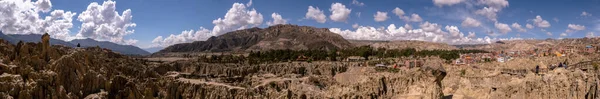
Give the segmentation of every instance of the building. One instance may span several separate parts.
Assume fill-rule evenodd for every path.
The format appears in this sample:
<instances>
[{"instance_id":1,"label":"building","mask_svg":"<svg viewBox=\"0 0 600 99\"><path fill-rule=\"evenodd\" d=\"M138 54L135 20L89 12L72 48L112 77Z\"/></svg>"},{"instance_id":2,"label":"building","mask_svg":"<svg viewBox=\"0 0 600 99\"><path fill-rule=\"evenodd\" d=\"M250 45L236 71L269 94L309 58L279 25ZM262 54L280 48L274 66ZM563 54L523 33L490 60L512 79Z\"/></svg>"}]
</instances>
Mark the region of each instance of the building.
<instances>
[{"instance_id":1,"label":"building","mask_svg":"<svg viewBox=\"0 0 600 99\"><path fill-rule=\"evenodd\" d=\"M348 56L350 57L346 58L346 61L364 61L367 60L363 57L357 56Z\"/></svg>"}]
</instances>

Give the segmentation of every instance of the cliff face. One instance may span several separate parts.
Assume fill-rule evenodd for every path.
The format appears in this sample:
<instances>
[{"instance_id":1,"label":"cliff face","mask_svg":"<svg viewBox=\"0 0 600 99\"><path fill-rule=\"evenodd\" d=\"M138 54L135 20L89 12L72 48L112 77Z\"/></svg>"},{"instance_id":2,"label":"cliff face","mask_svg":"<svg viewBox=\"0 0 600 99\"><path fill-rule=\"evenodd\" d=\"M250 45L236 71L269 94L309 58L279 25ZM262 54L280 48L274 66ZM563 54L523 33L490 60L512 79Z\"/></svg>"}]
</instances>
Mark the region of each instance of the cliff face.
<instances>
[{"instance_id":1,"label":"cliff face","mask_svg":"<svg viewBox=\"0 0 600 99\"><path fill-rule=\"evenodd\" d=\"M339 35L331 32L327 29L323 28L317 28L305 26L287 25L277 25L262 29L258 28L253 28L235 31L224 34L216 37L212 37L205 41L198 41L190 43L175 44L160 51L157 53L178 52L212 52L235 51L262 50L277 49L307 50L310 49L324 49L326 50L347 48L352 46L351 44Z\"/></svg>"}]
</instances>

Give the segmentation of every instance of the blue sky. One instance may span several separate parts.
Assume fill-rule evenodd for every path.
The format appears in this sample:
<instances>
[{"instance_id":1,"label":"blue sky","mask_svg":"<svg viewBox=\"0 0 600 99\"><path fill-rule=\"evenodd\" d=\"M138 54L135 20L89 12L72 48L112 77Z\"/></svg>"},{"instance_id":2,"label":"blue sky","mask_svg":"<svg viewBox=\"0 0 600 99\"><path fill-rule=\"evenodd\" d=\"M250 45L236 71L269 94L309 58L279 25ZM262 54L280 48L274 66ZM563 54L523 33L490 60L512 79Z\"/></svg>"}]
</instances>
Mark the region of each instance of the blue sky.
<instances>
[{"instance_id":1,"label":"blue sky","mask_svg":"<svg viewBox=\"0 0 600 99\"><path fill-rule=\"evenodd\" d=\"M234 26L221 32L225 32L254 26L263 27L269 27L267 23L274 20L271 15L275 13L279 14L287 24L291 24L311 26L322 28L328 28L348 39L387 40L407 40L405 39L450 43L448 44L477 43L485 42L486 37L492 40L497 40L515 38L532 38L536 39L555 38L579 38L588 36L592 33L600 33L600 19L596 16L600 16L600 0L576 0L572 1L558 0L416 0L357 0L358 3L353 4L353 0L254 0L250 6L248 0L115 0L115 12L122 17L125 10L130 10L132 20L124 22L136 25L124 28L132 32L122 31L109 31L113 29L123 29L123 26L113 28L109 27L107 31L100 31L96 18L92 18L88 20L96 20L96 26L88 26L91 28L82 29L82 22L78 18L88 7L93 1L102 6L105 1L101 0L51 0L51 11L45 12L37 12L41 20L55 10L61 10L77 13L72 18L72 27L66 29L69 35L58 37L66 40L84 38L90 38L109 41L121 44L132 44L143 48L154 47L164 47L176 43L191 42L197 40L203 40L208 37L223 34L215 32L213 21L220 18L225 19L225 15L237 3L244 4L245 9L240 10L247 12L254 10L262 16L262 20L257 23L251 23L247 20L226 20L222 22L236 21L246 23L241 26ZM329 16L333 13L330 9L337 3L343 5L349 12L345 20L335 21ZM326 21L322 23L306 17L309 6L319 8L325 16ZM35 31L53 31L48 29L21 31L18 26L13 26L15 31L11 31L10 25L1 25L9 28L1 28L9 34L30 33L36 33ZM421 21L410 21L402 19L393 12L396 7L401 9L405 13L403 17L411 18L413 13L421 17ZM495 21L485 16L491 13L480 14L476 12L485 8L492 8L496 10ZM387 13L385 20L379 22L374 20L374 16L378 11ZM540 22L547 21L548 26L539 27L535 20L537 15L541 17ZM477 21L478 25L467 25L463 24L467 17ZM35 0L29 2L38 7L30 8L34 10L41 8ZM513 23L519 24L524 31L519 31L518 28L513 27ZM98 31L100 32L88 32L79 34L80 30ZM501 27L502 23L508 25L509 31L502 33L508 27ZM187 35L182 35L183 31L196 31ZM453 35L453 30L460 30L456 33L464 36ZM407 31L392 31L401 27ZM197 33L205 33L198 36L189 36ZM534 28L526 28L528 23ZM95 17L93 13L85 16ZM394 29L388 28L394 23ZM433 36L415 36L417 35L435 35ZM166 39L173 33L173 38ZM407 28L405 24L409 25L413 28ZM11 3L10 0L1 3ZM42 29L47 25L40 25ZM424 29L431 25L431 29ZM568 28L570 23L573 28ZM202 32L197 31L206 30Z\"/></svg>"}]
</instances>

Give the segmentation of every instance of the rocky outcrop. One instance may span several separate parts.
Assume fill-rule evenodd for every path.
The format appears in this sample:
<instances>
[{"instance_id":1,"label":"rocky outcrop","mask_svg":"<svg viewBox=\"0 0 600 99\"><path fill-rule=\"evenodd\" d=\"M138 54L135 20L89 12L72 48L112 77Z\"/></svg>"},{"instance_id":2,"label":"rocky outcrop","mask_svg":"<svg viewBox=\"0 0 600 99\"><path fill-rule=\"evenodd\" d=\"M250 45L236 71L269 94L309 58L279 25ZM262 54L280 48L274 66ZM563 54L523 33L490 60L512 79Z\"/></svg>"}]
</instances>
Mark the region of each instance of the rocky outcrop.
<instances>
[{"instance_id":1,"label":"rocky outcrop","mask_svg":"<svg viewBox=\"0 0 600 99\"><path fill-rule=\"evenodd\" d=\"M500 98L504 99L509 98L536 99L577 99L586 98L588 99L599 98L597 87L599 84L598 69L594 70L592 65L578 66L574 65L568 69L560 68L537 74L530 70L522 70L526 72L520 72L504 73L504 71L474 70L467 68L464 74L452 73L450 77L444 80L444 93L448 96L455 98ZM482 74L488 76L481 76L477 74ZM472 77L476 75L479 77Z\"/></svg>"},{"instance_id":2,"label":"rocky outcrop","mask_svg":"<svg viewBox=\"0 0 600 99\"><path fill-rule=\"evenodd\" d=\"M4 98L35 99L44 99L48 98L57 99L72 99L83 98L91 95L95 95L99 97L106 95L111 96L111 98L145 98L143 91L138 90L144 88L146 84L138 84L134 81L140 80L141 81L152 78L156 78L155 73L147 73L146 68L141 61L134 60L125 56L112 52L112 51L94 47L92 48L71 48L60 46L50 46L49 42L45 38L41 38L45 41L38 43L19 43L15 46L4 41L0 40L0 55L0 74L0 85L0 97ZM107 94L102 94L103 90L108 90Z\"/></svg>"},{"instance_id":3,"label":"rocky outcrop","mask_svg":"<svg viewBox=\"0 0 600 99\"><path fill-rule=\"evenodd\" d=\"M200 63L185 61L180 61L170 65L163 65L161 69L169 69L155 71L171 71L165 72L162 84L165 91L162 95L168 98L233 98L237 99L258 98L439 98L443 97L441 81L445 75L445 71L442 67L436 68L426 67L407 70L400 73L379 72L375 71L373 67L357 67L359 63L329 62L308 63L302 62L281 63L254 65L226 64L214 64Z\"/></svg>"}]
</instances>

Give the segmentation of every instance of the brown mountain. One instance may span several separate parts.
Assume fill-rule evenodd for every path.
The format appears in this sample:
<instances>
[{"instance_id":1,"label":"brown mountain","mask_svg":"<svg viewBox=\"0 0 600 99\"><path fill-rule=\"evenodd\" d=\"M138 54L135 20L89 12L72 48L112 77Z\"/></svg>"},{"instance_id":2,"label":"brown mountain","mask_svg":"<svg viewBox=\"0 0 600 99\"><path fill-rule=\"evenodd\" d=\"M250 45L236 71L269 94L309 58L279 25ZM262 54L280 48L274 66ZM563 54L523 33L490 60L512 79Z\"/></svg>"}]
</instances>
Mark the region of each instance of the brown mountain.
<instances>
[{"instance_id":1,"label":"brown mountain","mask_svg":"<svg viewBox=\"0 0 600 99\"><path fill-rule=\"evenodd\" d=\"M342 49L352 47L352 44L339 35L331 32L326 28L318 28L306 26L288 25L275 25L264 29L258 28L253 28L234 31L216 37L212 37L205 41L197 41L190 43L175 44L160 51L157 53L180 52L224 52L233 51L238 52L260 50L282 49L303 50L323 50Z\"/></svg>"}]
</instances>

